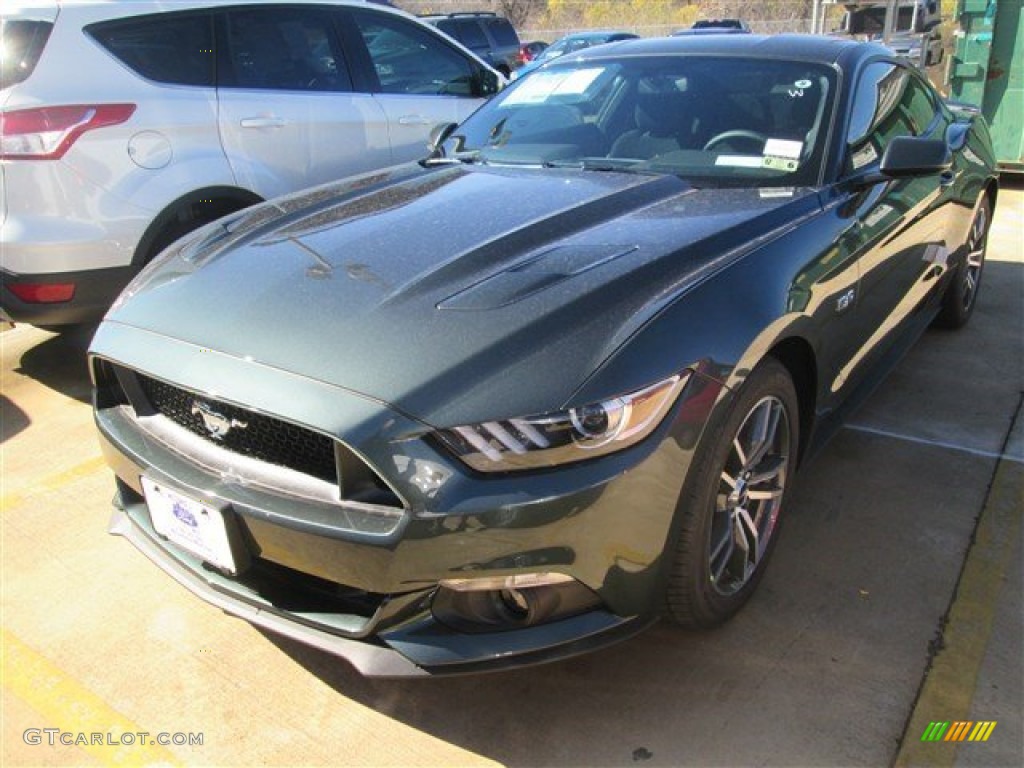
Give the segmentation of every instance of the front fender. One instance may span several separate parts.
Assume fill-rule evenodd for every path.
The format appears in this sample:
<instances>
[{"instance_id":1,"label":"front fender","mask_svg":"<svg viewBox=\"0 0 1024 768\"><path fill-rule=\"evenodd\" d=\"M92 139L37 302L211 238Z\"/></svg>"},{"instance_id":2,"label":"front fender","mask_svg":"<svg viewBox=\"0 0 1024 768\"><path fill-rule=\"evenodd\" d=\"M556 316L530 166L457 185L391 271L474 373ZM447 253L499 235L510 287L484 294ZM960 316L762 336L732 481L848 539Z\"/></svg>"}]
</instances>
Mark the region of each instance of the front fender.
<instances>
[{"instance_id":1,"label":"front fender","mask_svg":"<svg viewBox=\"0 0 1024 768\"><path fill-rule=\"evenodd\" d=\"M741 386L754 367L779 344L794 337L803 340L814 352L817 382L830 380L829 369L840 369L844 357L850 354L857 331L853 313L859 275L855 254L844 254L836 244L841 233L854 223L818 209L771 240L761 244L696 285L687 288L617 350L572 399L576 402L587 402L606 397L609 392L632 391L681 369L694 367L733 390Z\"/></svg>"}]
</instances>

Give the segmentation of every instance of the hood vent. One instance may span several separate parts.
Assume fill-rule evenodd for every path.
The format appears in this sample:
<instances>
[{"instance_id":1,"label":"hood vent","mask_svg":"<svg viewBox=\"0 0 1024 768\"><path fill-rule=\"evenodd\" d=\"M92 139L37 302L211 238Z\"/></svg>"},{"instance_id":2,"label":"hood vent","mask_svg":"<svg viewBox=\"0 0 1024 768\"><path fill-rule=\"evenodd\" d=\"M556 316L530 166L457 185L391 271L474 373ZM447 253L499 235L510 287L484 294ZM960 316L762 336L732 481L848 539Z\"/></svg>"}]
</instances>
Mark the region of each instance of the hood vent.
<instances>
[{"instance_id":1,"label":"hood vent","mask_svg":"<svg viewBox=\"0 0 1024 768\"><path fill-rule=\"evenodd\" d=\"M438 309L479 311L495 309L513 304L567 279L638 250L636 245L563 245L554 247L531 256L506 270L489 277L438 303Z\"/></svg>"}]
</instances>

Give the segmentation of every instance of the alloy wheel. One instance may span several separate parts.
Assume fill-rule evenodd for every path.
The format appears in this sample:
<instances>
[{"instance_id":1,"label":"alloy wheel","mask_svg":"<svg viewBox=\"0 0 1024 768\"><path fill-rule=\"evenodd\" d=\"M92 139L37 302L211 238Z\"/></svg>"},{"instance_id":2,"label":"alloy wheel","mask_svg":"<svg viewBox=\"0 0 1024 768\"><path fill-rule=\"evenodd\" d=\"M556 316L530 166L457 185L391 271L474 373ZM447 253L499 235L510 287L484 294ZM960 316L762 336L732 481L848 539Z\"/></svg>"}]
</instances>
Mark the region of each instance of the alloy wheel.
<instances>
[{"instance_id":1,"label":"alloy wheel","mask_svg":"<svg viewBox=\"0 0 1024 768\"><path fill-rule=\"evenodd\" d=\"M962 296L963 307L965 311L970 309L974 302L984 263L986 246L988 219L987 207L983 205L979 209L972 224L967 244L967 254L964 273L964 284Z\"/></svg>"},{"instance_id":2,"label":"alloy wheel","mask_svg":"<svg viewBox=\"0 0 1024 768\"><path fill-rule=\"evenodd\" d=\"M790 455L790 420L784 403L776 396L766 396L757 402L746 416L734 438L720 478L710 533L708 562L710 582L715 591L723 595L731 595L743 588L753 576L766 552L777 522L787 480Z\"/></svg>"}]
</instances>

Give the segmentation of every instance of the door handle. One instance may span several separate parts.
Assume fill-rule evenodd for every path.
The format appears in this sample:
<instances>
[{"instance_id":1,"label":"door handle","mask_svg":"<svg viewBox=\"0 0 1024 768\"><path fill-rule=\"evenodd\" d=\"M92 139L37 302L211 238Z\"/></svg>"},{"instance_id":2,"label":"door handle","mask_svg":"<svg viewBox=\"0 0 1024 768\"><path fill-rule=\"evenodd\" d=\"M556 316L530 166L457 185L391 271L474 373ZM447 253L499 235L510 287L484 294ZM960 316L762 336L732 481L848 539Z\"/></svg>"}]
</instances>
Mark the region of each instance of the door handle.
<instances>
[{"instance_id":1,"label":"door handle","mask_svg":"<svg viewBox=\"0 0 1024 768\"><path fill-rule=\"evenodd\" d=\"M954 172L950 170L951 171L945 171L940 174L940 185L944 187L949 186L955 181L955 176Z\"/></svg>"},{"instance_id":2,"label":"door handle","mask_svg":"<svg viewBox=\"0 0 1024 768\"><path fill-rule=\"evenodd\" d=\"M240 120L240 126L244 128L275 128L287 125L287 120L279 117L249 117Z\"/></svg>"},{"instance_id":3,"label":"door handle","mask_svg":"<svg viewBox=\"0 0 1024 768\"><path fill-rule=\"evenodd\" d=\"M423 126L428 125L432 122L427 117L420 115L405 115L398 118L398 122L400 125L413 126Z\"/></svg>"}]
</instances>

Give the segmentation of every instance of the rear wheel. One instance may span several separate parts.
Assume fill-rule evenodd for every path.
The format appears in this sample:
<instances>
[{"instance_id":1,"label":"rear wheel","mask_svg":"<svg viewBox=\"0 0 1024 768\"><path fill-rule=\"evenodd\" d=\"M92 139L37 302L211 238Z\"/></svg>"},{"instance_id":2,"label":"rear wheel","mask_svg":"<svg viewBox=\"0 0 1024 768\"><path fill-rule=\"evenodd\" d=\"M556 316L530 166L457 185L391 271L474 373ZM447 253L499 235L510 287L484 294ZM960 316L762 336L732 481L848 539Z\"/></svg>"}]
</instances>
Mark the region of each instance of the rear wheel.
<instances>
[{"instance_id":1,"label":"rear wheel","mask_svg":"<svg viewBox=\"0 0 1024 768\"><path fill-rule=\"evenodd\" d=\"M739 610L756 588L774 545L780 515L795 466L799 440L798 403L792 380L782 363L768 357L750 375L717 428L708 435L698 453L691 471L695 474L681 497L677 513L684 515L666 597L667 615L675 623L694 628L710 627L723 622Z\"/></svg>"},{"instance_id":2,"label":"rear wheel","mask_svg":"<svg viewBox=\"0 0 1024 768\"><path fill-rule=\"evenodd\" d=\"M986 195L979 205L969 232L966 244L966 254L943 297L942 306L935 322L937 326L952 329L960 328L966 324L974 310L984 266L988 234L990 226L991 210L989 199Z\"/></svg>"},{"instance_id":3,"label":"rear wheel","mask_svg":"<svg viewBox=\"0 0 1024 768\"><path fill-rule=\"evenodd\" d=\"M144 266L175 241L202 226L247 207L262 202L261 198L243 190L220 188L210 188L189 193L169 206L154 222L140 243L135 263L139 267Z\"/></svg>"}]
</instances>

